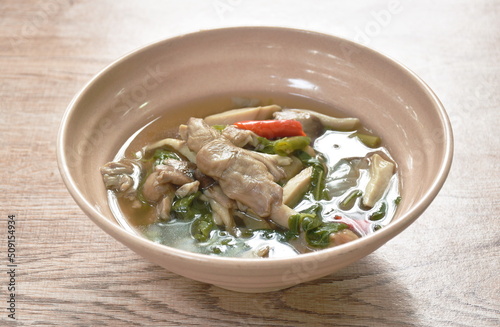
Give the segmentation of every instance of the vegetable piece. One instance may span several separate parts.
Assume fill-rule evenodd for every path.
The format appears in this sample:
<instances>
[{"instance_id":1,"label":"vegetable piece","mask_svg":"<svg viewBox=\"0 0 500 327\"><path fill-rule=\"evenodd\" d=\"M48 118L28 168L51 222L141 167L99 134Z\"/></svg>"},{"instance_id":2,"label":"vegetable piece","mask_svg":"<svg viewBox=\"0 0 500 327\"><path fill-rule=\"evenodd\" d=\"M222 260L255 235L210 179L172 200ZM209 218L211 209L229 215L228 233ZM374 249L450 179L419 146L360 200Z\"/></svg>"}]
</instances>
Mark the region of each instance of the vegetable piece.
<instances>
[{"instance_id":1,"label":"vegetable piece","mask_svg":"<svg viewBox=\"0 0 500 327\"><path fill-rule=\"evenodd\" d=\"M302 230L305 235L305 239L310 246L322 248L327 247L333 243L335 245L345 243L355 238L359 238L353 233L346 233L346 235L340 235L333 237L332 234L348 229L348 225L341 222L322 222L321 213L322 208L320 204L315 204L306 210L290 217L289 222L289 228L288 237L291 238L296 237Z\"/></svg>"},{"instance_id":2,"label":"vegetable piece","mask_svg":"<svg viewBox=\"0 0 500 327\"><path fill-rule=\"evenodd\" d=\"M166 138L147 146L144 150L145 154L151 153L153 150L154 152L153 158L158 159L163 155L167 156L163 160L167 158L181 160L179 156L173 152L165 148L168 148L178 152L185 157L190 161L195 163L196 154L191 151L187 146L185 141L171 138Z\"/></svg>"},{"instance_id":3,"label":"vegetable piece","mask_svg":"<svg viewBox=\"0 0 500 327\"><path fill-rule=\"evenodd\" d=\"M357 132L352 134L351 133L351 137L357 137L362 143L371 148L375 148L381 145L381 139L377 136L359 133Z\"/></svg>"},{"instance_id":4,"label":"vegetable piece","mask_svg":"<svg viewBox=\"0 0 500 327\"><path fill-rule=\"evenodd\" d=\"M176 215L174 217L185 220L192 220L199 217L210 213L211 212L209 203L201 200L200 197L201 193L200 191L182 198L175 200L172 205L171 212Z\"/></svg>"},{"instance_id":5,"label":"vegetable piece","mask_svg":"<svg viewBox=\"0 0 500 327\"><path fill-rule=\"evenodd\" d=\"M279 139L274 142L274 152L279 155L286 156L291 154L297 150L302 150L306 148L310 143L311 139L305 136L296 136L292 137L287 137Z\"/></svg>"},{"instance_id":6,"label":"vegetable piece","mask_svg":"<svg viewBox=\"0 0 500 327\"><path fill-rule=\"evenodd\" d=\"M153 163L154 161L153 166L162 165L163 161L167 159L182 160L176 153L166 149L163 149L159 148L161 149L156 149L152 157Z\"/></svg>"},{"instance_id":7,"label":"vegetable piece","mask_svg":"<svg viewBox=\"0 0 500 327\"><path fill-rule=\"evenodd\" d=\"M286 229L289 225L289 218L294 215L298 213L297 212L286 205L284 204L280 204L282 205L277 205L272 207L272 209L270 217L273 222L280 226Z\"/></svg>"},{"instance_id":8,"label":"vegetable piece","mask_svg":"<svg viewBox=\"0 0 500 327\"><path fill-rule=\"evenodd\" d=\"M260 137L260 136L256 139L258 139L258 143L255 148L254 150L258 152L269 154L276 154L275 150L274 149L274 141L268 139L264 137Z\"/></svg>"},{"instance_id":9,"label":"vegetable piece","mask_svg":"<svg viewBox=\"0 0 500 327\"><path fill-rule=\"evenodd\" d=\"M369 170L370 179L366 187L365 192L363 196L363 205L372 208L375 204L382 196L387 188L394 171L395 165L391 162L384 159L378 154L373 154L371 157L371 161L370 165Z\"/></svg>"},{"instance_id":10,"label":"vegetable piece","mask_svg":"<svg viewBox=\"0 0 500 327\"><path fill-rule=\"evenodd\" d=\"M268 139L272 139L293 136L306 136L299 121L291 120L254 120L252 121L242 121L233 123L235 126L241 129L251 130L258 135L264 137Z\"/></svg>"},{"instance_id":11,"label":"vegetable piece","mask_svg":"<svg viewBox=\"0 0 500 327\"><path fill-rule=\"evenodd\" d=\"M302 196L306 193L309 188L310 183L313 170L312 166L304 169L298 174L289 180L283 187L283 203L289 206L293 206L297 204Z\"/></svg>"},{"instance_id":12,"label":"vegetable piece","mask_svg":"<svg viewBox=\"0 0 500 327\"><path fill-rule=\"evenodd\" d=\"M290 110L299 112L308 113L318 118L321 122L324 127L330 129L342 131L348 131L355 130L359 124L359 118L339 118L330 116L313 111L304 109L290 109Z\"/></svg>"},{"instance_id":13,"label":"vegetable piece","mask_svg":"<svg viewBox=\"0 0 500 327\"><path fill-rule=\"evenodd\" d=\"M336 233L348 228L348 224L337 222L329 222L323 224L320 226L313 229L309 230L305 233L305 237L308 244L314 247L324 248L329 246L331 241L330 235L333 233Z\"/></svg>"},{"instance_id":14,"label":"vegetable piece","mask_svg":"<svg viewBox=\"0 0 500 327\"><path fill-rule=\"evenodd\" d=\"M298 235L302 231L306 232L315 228L319 227L322 223L321 218L317 215L313 213L299 213L290 217L289 221L289 225L290 233L294 235Z\"/></svg>"},{"instance_id":15,"label":"vegetable piece","mask_svg":"<svg viewBox=\"0 0 500 327\"><path fill-rule=\"evenodd\" d=\"M346 196L344 200L339 204L339 207L344 210L347 210L351 208L354 204L355 200L363 194L362 191L358 190L354 190Z\"/></svg>"},{"instance_id":16,"label":"vegetable piece","mask_svg":"<svg viewBox=\"0 0 500 327\"><path fill-rule=\"evenodd\" d=\"M225 203L226 201L232 203L232 201L228 198L223 202L218 202L215 198L207 196L209 201L210 206L212 211L212 217L214 222L218 225L223 225L227 228L225 229L231 231L235 226L234 217L233 219L231 207ZM205 194L209 193L213 195L206 189ZM220 196L225 196L222 192ZM211 188L215 188L219 186L215 186Z\"/></svg>"},{"instance_id":17,"label":"vegetable piece","mask_svg":"<svg viewBox=\"0 0 500 327\"><path fill-rule=\"evenodd\" d=\"M161 184L157 182L158 172L153 172L148 175L144 183L139 188L138 198L142 201L149 203L156 203L160 201L165 194L171 194L175 193L175 189L173 185L169 183Z\"/></svg>"},{"instance_id":18,"label":"vegetable piece","mask_svg":"<svg viewBox=\"0 0 500 327\"><path fill-rule=\"evenodd\" d=\"M268 106L263 106L230 110L224 112L208 116L203 120L209 125L229 125L239 121L254 120L260 120L267 119L271 118L273 113L282 109L277 105L270 105Z\"/></svg>"},{"instance_id":19,"label":"vegetable piece","mask_svg":"<svg viewBox=\"0 0 500 327\"><path fill-rule=\"evenodd\" d=\"M325 189L326 169L322 162L320 160L318 156L312 157L304 151L298 151L297 156L302 162L305 166L313 168L311 179L311 185L309 191L314 199L315 200L320 200L327 199L328 195L326 189Z\"/></svg>"},{"instance_id":20,"label":"vegetable piece","mask_svg":"<svg viewBox=\"0 0 500 327\"><path fill-rule=\"evenodd\" d=\"M369 220L373 221L377 221L385 217L385 216L387 212L387 206L385 202L383 202L378 210L374 212L370 215Z\"/></svg>"},{"instance_id":21,"label":"vegetable piece","mask_svg":"<svg viewBox=\"0 0 500 327\"><path fill-rule=\"evenodd\" d=\"M291 216L288 221L289 235L297 236L301 231L307 231L314 228L319 227L322 223L321 212L322 208L320 204L316 203L310 207L300 212Z\"/></svg>"},{"instance_id":22,"label":"vegetable piece","mask_svg":"<svg viewBox=\"0 0 500 327\"><path fill-rule=\"evenodd\" d=\"M255 146L255 151L268 154L277 154L281 156L287 156L298 150L306 150L309 146L310 142L310 138L305 136L294 136L292 137L286 137L278 139L273 141L268 139L264 137L258 137L258 143L256 147Z\"/></svg>"},{"instance_id":23,"label":"vegetable piece","mask_svg":"<svg viewBox=\"0 0 500 327\"><path fill-rule=\"evenodd\" d=\"M203 242L207 241L210 237L211 231L215 229L216 227L215 223L214 223L210 214L206 214L196 219L195 219L191 225L191 233L192 237L198 241Z\"/></svg>"}]
</instances>

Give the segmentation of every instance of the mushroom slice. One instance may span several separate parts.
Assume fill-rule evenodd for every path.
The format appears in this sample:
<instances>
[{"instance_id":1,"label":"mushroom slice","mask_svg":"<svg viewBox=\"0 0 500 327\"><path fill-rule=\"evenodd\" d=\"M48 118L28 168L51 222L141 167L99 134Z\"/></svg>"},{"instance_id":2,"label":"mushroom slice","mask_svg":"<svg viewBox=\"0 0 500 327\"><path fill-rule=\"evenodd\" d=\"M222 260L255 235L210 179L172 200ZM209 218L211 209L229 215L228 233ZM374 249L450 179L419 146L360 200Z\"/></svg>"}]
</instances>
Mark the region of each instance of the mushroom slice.
<instances>
[{"instance_id":1,"label":"mushroom slice","mask_svg":"<svg viewBox=\"0 0 500 327\"><path fill-rule=\"evenodd\" d=\"M231 110L221 113L212 115L205 118L204 119L205 122L210 125L230 125L236 123L234 122L249 120L262 120L271 118L273 113L282 109L277 105L270 105L268 106L262 106L249 108L235 109Z\"/></svg>"},{"instance_id":2,"label":"mushroom slice","mask_svg":"<svg viewBox=\"0 0 500 327\"><path fill-rule=\"evenodd\" d=\"M200 182L196 180L197 181L195 181L188 183L185 184L181 186L176 190L175 194L178 198L182 198L195 193L198 191L200 184Z\"/></svg>"},{"instance_id":3,"label":"mushroom slice","mask_svg":"<svg viewBox=\"0 0 500 327\"><path fill-rule=\"evenodd\" d=\"M170 186L161 200L158 204L157 209L157 214L159 219L164 220L169 220L170 218L170 213L172 205L175 195L175 189L172 185L168 184Z\"/></svg>"},{"instance_id":4,"label":"mushroom slice","mask_svg":"<svg viewBox=\"0 0 500 327\"><path fill-rule=\"evenodd\" d=\"M330 129L348 131L355 130L358 126L360 122L358 118L339 118L330 116L309 110L303 109L287 109L293 112L302 113L306 113L311 115L319 119L322 125L326 128Z\"/></svg>"},{"instance_id":5,"label":"mushroom slice","mask_svg":"<svg viewBox=\"0 0 500 327\"><path fill-rule=\"evenodd\" d=\"M196 154L190 150L187 146L186 141L178 139L170 138L166 138L149 145L145 149L145 153L155 150L159 148L166 147L170 148L176 151L182 155L190 161L196 164Z\"/></svg>"},{"instance_id":6,"label":"mushroom slice","mask_svg":"<svg viewBox=\"0 0 500 327\"><path fill-rule=\"evenodd\" d=\"M388 186L394 172L395 167L394 163L391 162L384 159L378 154L372 154L370 162L369 171L370 179L366 187L363 197L362 201L365 206L372 208L378 200L382 197Z\"/></svg>"},{"instance_id":7,"label":"mushroom slice","mask_svg":"<svg viewBox=\"0 0 500 327\"><path fill-rule=\"evenodd\" d=\"M287 205L292 207L296 204L309 188L313 171L312 167L307 167L288 181L283 187L283 203Z\"/></svg>"},{"instance_id":8,"label":"mushroom slice","mask_svg":"<svg viewBox=\"0 0 500 327\"><path fill-rule=\"evenodd\" d=\"M213 220L218 225L224 225L229 232L235 227L235 223L232 214L232 210L235 205L234 201L227 197L223 192L219 185L213 185L203 191L204 196L207 198L212 210Z\"/></svg>"},{"instance_id":9,"label":"mushroom slice","mask_svg":"<svg viewBox=\"0 0 500 327\"><path fill-rule=\"evenodd\" d=\"M289 229L289 224L288 224L290 216L297 214L297 212L286 205L284 204L273 206L270 217L272 221L284 228Z\"/></svg>"}]
</instances>

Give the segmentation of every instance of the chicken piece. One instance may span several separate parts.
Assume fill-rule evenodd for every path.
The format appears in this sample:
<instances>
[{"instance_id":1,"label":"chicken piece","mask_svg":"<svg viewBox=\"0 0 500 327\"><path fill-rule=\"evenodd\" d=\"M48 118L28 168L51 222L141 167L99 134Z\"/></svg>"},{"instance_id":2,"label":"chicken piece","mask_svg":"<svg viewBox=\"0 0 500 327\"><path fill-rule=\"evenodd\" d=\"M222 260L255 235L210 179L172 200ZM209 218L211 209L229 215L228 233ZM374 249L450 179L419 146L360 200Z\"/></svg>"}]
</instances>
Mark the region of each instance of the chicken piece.
<instances>
[{"instance_id":1,"label":"chicken piece","mask_svg":"<svg viewBox=\"0 0 500 327\"><path fill-rule=\"evenodd\" d=\"M157 206L157 217L162 220L169 220L170 218L170 213L173 201L175 197L175 188L170 184L166 184L170 187L167 188L163 197L160 201Z\"/></svg>"},{"instance_id":2,"label":"chicken piece","mask_svg":"<svg viewBox=\"0 0 500 327\"><path fill-rule=\"evenodd\" d=\"M181 139L185 141L186 139L187 141L187 125L183 124L182 124L180 125L179 126L178 133Z\"/></svg>"},{"instance_id":3,"label":"chicken piece","mask_svg":"<svg viewBox=\"0 0 500 327\"><path fill-rule=\"evenodd\" d=\"M239 147L244 147L248 145L255 147L258 143L258 135L253 132L249 130L245 130L237 128L233 125L228 125L222 132L222 136L226 137L230 142Z\"/></svg>"},{"instance_id":4,"label":"chicken piece","mask_svg":"<svg viewBox=\"0 0 500 327\"><path fill-rule=\"evenodd\" d=\"M260 217L271 219L284 227L288 228L288 218L296 212L282 204L282 198L283 188L273 181L284 176L284 171L275 170L276 177L270 173L265 163L264 156L254 152L237 147L213 129L200 119L192 118L188 121L187 132L187 143L191 150L197 152L196 161L200 172L216 180L227 197L237 202L239 208L246 207Z\"/></svg>"},{"instance_id":5,"label":"chicken piece","mask_svg":"<svg viewBox=\"0 0 500 327\"><path fill-rule=\"evenodd\" d=\"M142 166L139 160L124 159L116 162L110 162L101 167L100 171L106 188L115 192L119 196L127 199L132 202L132 208L138 208L141 206L140 202L137 198L137 190L139 183L139 178Z\"/></svg>"},{"instance_id":6,"label":"chicken piece","mask_svg":"<svg viewBox=\"0 0 500 327\"><path fill-rule=\"evenodd\" d=\"M292 164L293 160L289 157L270 154L260 153L257 152L244 150L245 154L255 159L264 164L273 177L273 180L276 182L284 180L287 176L283 166L287 166Z\"/></svg>"},{"instance_id":7,"label":"chicken piece","mask_svg":"<svg viewBox=\"0 0 500 327\"><path fill-rule=\"evenodd\" d=\"M186 139L188 148L196 153L205 145L210 142L216 139L221 137L220 133L215 130L205 123L202 119L196 118L190 118L186 129L185 134Z\"/></svg>"},{"instance_id":8,"label":"chicken piece","mask_svg":"<svg viewBox=\"0 0 500 327\"><path fill-rule=\"evenodd\" d=\"M129 193L134 186L134 179L132 176L135 170L134 164L131 160L127 159L123 159L116 162L109 162L104 165L100 169L103 179L106 188L120 193Z\"/></svg>"},{"instance_id":9,"label":"chicken piece","mask_svg":"<svg viewBox=\"0 0 500 327\"><path fill-rule=\"evenodd\" d=\"M178 186L193 182L194 180L193 176L195 167L192 163L173 159L165 159L162 164L155 167L155 172L158 172L157 179L158 183L163 184L167 183L171 183Z\"/></svg>"},{"instance_id":10,"label":"chicken piece","mask_svg":"<svg viewBox=\"0 0 500 327\"><path fill-rule=\"evenodd\" d=\"M156 203L161 200L164 195L168 193L172 190L175 192L175 188L171 184L165 183L167 184L162 184L158 183L157 176L158 178L158 172L152 172L147 178L142 187L142 192L145 200L151 203Z\"/></svg>"},{"instance_id":11,"label":"chicken piece","mask_svg":"<svg viewBox=\"0 0 500 327\"><path fill-rule=\"evenodd\" d=\"M210 176L218 181L224 193L230 198L239 202L252 209L255 213L261 217L268 217L271 213L272 206L281 204L282 194L282 188L273 181L273 177L269 172L263 163L244 153L244 150L233 145L229 141L222 139L217 139L207 144L198 152L197 156L198 168L205 174Z\"/></svg>"},{"instance_id":12,"label":"chicken piece","mask_svg":"<svg viewBox=\"0 0 500 327\"><path fill-rule=\"evenodd\" d=\"M197 168L196 168L194 172L194 176L196 180L200 182L200 188L204 190L216 184L217 182L212 178L211 177L204 174Z\"/></svg>"}]
</instances>

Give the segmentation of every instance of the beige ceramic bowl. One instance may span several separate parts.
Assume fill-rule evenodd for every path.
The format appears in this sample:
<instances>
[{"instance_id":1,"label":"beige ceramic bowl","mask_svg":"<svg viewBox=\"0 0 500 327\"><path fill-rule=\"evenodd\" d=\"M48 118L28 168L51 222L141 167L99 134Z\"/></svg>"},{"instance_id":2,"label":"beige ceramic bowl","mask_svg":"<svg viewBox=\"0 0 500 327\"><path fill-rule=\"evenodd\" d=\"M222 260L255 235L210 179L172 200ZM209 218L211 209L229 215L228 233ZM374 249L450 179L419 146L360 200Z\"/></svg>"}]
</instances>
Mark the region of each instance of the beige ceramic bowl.
<instances>
[{"instance_id":1,"label":"beige ceramic bowl","mask_svg":"<svg viewBox=\"0 0 500 327\"><path fill-rule=\"evenodd\" d=\"M241 27L198 32L155 43L125 56L108 66L89 82L70 104L63 118L58 139L58 160L60 171L70 193L81 208L104 231L140 255L172 272L192 279L243 292L263 292L281 289L328 275L368 255L401 232L418 218L435 197L446 179L452 160L452 131L444 108L428 86L405 67L370 49L336 37L306 31L269 27ZM187 110L186 104L214 98L226 99L233 95L244 97L259 96L276 99L288 99L292 104L315 103L326 113L333 108L344 115L359 117L363 123L382 137L399 166L402 200L393 223L372 235L338 247L285 259L247 259L225 258L196 254L157 244L127 231L116 222L108 206L106 194L98 168L112 159L123 144L134 132L159 117L167 117L172 126L186 121L189 115L207 116L218 109L210 106L198 113Z\"/></svg>"}]
</instances>

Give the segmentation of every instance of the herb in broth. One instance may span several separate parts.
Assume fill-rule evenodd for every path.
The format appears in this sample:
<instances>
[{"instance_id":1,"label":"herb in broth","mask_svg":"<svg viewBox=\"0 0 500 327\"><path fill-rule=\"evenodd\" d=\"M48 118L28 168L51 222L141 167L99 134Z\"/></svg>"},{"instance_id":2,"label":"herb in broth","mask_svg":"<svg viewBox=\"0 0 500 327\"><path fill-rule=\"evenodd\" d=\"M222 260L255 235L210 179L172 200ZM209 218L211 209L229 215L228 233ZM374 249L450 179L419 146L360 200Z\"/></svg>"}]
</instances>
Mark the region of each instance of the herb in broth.
<instances>
[{"instance_id":1,"label":"herb in broth","mask_svg":"<svg viewBox=\"0 0 500 327\"><path fill-rule=\"evenodd\" d=\"M356 118L338 118L303 109L289 109L274 105L236 109L202 118L191 118L178 128L177 136L154 141L139 149L130 149L125 153L137 153L136 157L130 155L118 158L101 168L104 184L110 192L110 206L118 219L153 241L189 251L211 255L246 257L286 257L348 243L382 228L390 222L401 199L398 192L398 178L394 161L382 144L380 138L367 132ZM146 129L147 136L153 132Z\"/></svg>"}]
</instances>

